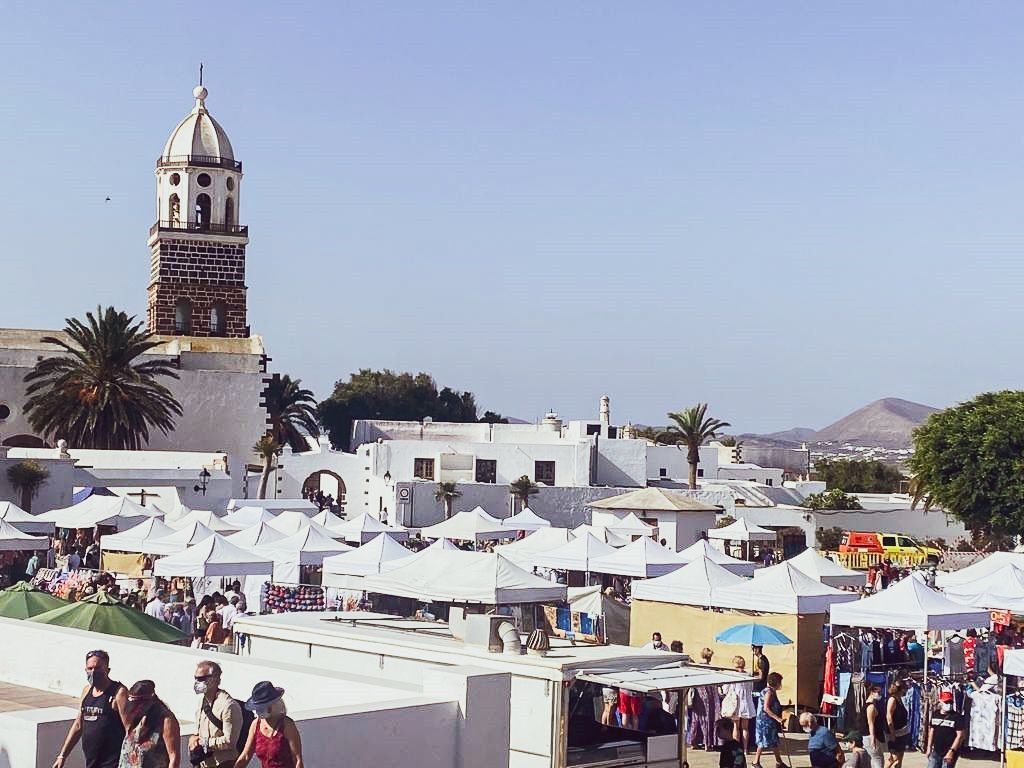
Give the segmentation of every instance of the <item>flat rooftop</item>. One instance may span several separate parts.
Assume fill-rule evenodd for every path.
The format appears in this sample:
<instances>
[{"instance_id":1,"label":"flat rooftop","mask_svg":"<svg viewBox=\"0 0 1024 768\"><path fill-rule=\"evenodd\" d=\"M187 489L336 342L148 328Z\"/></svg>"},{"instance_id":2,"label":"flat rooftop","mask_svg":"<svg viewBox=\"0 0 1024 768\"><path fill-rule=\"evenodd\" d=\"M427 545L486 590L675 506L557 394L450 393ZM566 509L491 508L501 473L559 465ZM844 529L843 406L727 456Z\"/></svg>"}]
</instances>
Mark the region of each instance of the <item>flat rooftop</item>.
<instances>
[{"instance_id":1,"label":"flat rooftop","mask_svg":"<svg viewBox=\"0 0 1024 768\"><path fill-rule=\"evenodd\" d=\"M1 682L0 683L0 713L52 707L67 707L76 708L80 705L76 698L53 692Z\"/></svg>"},{"instance_id":2,"label":"flat rooftop","mask_svg":"<svg viewBox=\"0 0 1024 768\"><path fill-rule=\"evenodd\" d=\"M468 645L452 636L449 626L442 622L417 621L371 612L300 612L235 618L235 631L255 637L265 637L327 647L343 647L443 664L473 664L521 675L556 680L571 679L581 670L616 670L641 669L674 664L683 665L690 660L687 655L627 646L575 644L566 639L550 637L551 648L547 655L493 653L480 646Z\"/></svg>"}]
</instances>

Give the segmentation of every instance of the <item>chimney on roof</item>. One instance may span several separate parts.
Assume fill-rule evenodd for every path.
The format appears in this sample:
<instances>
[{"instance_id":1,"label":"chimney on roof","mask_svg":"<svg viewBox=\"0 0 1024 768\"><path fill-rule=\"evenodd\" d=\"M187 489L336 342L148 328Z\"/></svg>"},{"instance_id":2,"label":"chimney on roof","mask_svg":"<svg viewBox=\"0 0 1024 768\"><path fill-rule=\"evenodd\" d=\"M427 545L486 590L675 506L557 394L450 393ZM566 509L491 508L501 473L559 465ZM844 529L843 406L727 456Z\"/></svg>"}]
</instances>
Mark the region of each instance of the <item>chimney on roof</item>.
<instances>
[{"instance_id":1,"label":"chimney on roof","mask_svg":"<svg viewBox=\"0 0 1024 768\"><path fill-rule=\"evenodd\" d=\"M600 399L600 423L603 425L610 425L610 399L608 395L602 395Z\"/></svg>"}]
</instances>

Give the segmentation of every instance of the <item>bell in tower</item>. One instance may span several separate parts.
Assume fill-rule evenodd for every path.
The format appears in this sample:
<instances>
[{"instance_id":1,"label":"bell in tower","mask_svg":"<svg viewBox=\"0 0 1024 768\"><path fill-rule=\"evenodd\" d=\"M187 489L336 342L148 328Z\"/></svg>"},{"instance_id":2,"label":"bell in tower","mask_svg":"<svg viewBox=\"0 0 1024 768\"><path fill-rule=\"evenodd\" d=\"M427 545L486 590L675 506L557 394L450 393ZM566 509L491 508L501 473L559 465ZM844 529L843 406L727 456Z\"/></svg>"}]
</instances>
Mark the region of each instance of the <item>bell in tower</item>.
<instances>
[{"instance_id":1,"label":"bell in tower","mask_svg":"<svg viewBox=\"0 0 1024 768\"><path fill-rule=\"evenodd\" d=\"M147 316L149 332L161 335L245 337L249 335L246 313L245 250L248 242L247 227L238 225L242 164L236 160L227 134L206 109L207 89L201 85L194 88L195 106L172 132L157 163L157 221L150 229L151 271Z\"/></svg>"}]
</instances>

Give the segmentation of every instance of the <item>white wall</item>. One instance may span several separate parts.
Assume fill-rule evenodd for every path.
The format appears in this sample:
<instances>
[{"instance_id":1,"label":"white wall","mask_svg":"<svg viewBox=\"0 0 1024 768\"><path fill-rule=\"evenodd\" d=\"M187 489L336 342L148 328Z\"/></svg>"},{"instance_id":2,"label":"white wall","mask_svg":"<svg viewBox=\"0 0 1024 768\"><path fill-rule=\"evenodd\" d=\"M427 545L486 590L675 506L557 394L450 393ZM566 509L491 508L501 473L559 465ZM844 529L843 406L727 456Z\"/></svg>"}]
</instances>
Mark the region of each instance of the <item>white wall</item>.
<instances>
[{"instance_id":1,"label":"white wall","mask_svg":"<svg viewBox=\"0 0 1024 768\"><path fill-rule=\"evenodd\" d=\"M451 668L445 679L422 680L419 685L403 684L377 672L376 663L357 667L365 677L310 666L282 663L278 658L256 660L216 653L214 659L223 666L223 687L238 698L246 698L254 683L267 678L286 689L285 701L300 727L306 760L309 765L336 765L341 744L347 764L378 766L402 765L414 755L417 768L458 768L475 765L502 765L508 754L508 675L469 668ZM84 656L90 649L103 648L111 654L111 676L129 685L139 679L154 679L158 693L183 723L183 732L190 733L197 701L190 684L196 663L210 653L0 618L6 652L0 655L0 680L78 697L84 686ZM11 718L0 719L0 768L6 756L11 768L51 764L74 712L66 710L56 724L43 734L36 759L28 761L24 729L4 728Z\"/></svg>"}]
</instances>

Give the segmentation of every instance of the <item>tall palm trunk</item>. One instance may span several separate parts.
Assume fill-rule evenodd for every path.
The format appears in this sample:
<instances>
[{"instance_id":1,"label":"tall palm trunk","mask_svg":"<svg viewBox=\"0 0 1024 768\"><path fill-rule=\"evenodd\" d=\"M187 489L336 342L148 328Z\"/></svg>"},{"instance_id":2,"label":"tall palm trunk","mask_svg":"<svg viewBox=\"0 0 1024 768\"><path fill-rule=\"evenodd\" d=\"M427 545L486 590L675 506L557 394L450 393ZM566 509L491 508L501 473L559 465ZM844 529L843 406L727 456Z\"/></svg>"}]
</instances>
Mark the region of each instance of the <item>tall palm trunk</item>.
<instances>
[{"instance_id":1,"label":"tall palm trunk","mask_svg":"<svg viewBox=\"0 0 1024 768\"><path fill-rule=\"evenodd\" d=\"M258 499L265 499L269 480L274 466L274 456L264 456L263 463L258 493Z\"/></svg>"},{"instance_id":2,"label":"tall palm trunk","mask_svg":"<svg viewBox=\"0 0 1024 768\"><path fill-rule=\"evenodd\" d=\"M452 511L453 499L446 497L444 501L445 515L446 520L452 518Z\"/></svg>"},{"instance_id":3,"label":"tall palm trunk","mask_svg":"<svg viewBox=\"0 0 1024 768\"><path fill-rule=\"evenodd\" d=\"M692 444L688 446L688 454L687 458L689 466L689 486L691 490L697 490L698 467L700 458L699 451L699 445Z\"/></svg>"},{"instance_id":4,"label":"tall palm trunk","mask_svg":"<svg viewBox=\"0 0 1024 768\"><path fill-rule=\"evenodd\" d=\"M31 512L32 497L34 496L33 489L29 486L23 486L20 490L20 499L21 497L20 508L27 512Z\"/></svg>"}]
</instances>

